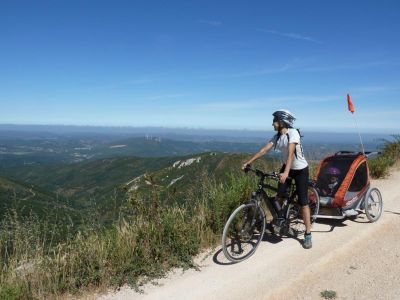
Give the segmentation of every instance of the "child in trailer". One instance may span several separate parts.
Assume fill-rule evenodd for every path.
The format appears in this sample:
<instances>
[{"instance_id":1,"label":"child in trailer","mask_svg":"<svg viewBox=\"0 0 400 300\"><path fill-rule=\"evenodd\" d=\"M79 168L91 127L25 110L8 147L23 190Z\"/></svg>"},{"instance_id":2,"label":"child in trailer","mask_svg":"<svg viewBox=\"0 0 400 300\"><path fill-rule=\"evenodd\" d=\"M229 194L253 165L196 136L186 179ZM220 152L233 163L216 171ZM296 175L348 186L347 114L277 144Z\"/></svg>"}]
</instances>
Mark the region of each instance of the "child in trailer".
<instances>
[{"instance_id":1,"label":"child in trailer","mask_svg":"<svg viewBox=\"0 0 400 300\"><path fill-rule=\"evenodd\" d=\"M339 169L335 167L328 167L325 172L326 180L326 185L317 188L319 192L320 198L320 205L325 206L331 205L334 199L335 194L336 192L339 187L339 178L341 173Z\"/></svg>"}]
</instances>

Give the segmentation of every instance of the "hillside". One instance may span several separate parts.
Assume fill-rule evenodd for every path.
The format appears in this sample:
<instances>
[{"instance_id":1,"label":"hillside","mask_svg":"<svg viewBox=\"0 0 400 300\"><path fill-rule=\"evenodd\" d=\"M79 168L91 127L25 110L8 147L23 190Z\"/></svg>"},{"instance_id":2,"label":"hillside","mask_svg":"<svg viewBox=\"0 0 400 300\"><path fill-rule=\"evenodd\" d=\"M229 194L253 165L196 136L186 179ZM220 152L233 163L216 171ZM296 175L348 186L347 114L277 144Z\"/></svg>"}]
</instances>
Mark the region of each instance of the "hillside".
<instances>
[{"instance_id":1,"label":"hillside","mask_svg":"<svg viewBox=\"0 0 400 300\"><path fill-rule=\"evenodd\" d=\"M63 202L67 202L71 208L82 210L98 210L104 213L108 212L112 209L118 208L123 199L123 195L119 187L130 179L146 172L160 169L169 165L173 162L174 158L110 158L76 163L70 163L55 165L28 165L23 167L8 169L7 172L9 177L22 182L27 185L33 185L46 192L49 196L53 198L59 197Z\"/></svg>"},{"instance_id":2,"label":"hillside","mask_svg":"<svg viewBox=\"0 0 400 300\"><path fill-rule=\"evenodd\" d=\"M203 141L190 141L167 139L159 137L154 137L149 136L145 137L132 138L114 141L114 142L107 144L108 148L105 148L98 154L102 156L116 156L123 155L149 157L176 156L181 156L211 151L224 152L252 152L257 151L262 144L260 143L253 143L218 141L211 139Z\"/></svg>"},{"instance_id":3,"label":"hillside","mask_svg":"<svg viewBox=\"0 0 400 300\"><path fill-rule=\"evenodd\" d=\"M79 162L104 158L133 156L138 157L158 157L181 156L210 151L229 152L253 152L259 149L261 143L252 143L229 141L217 141L211 138L207 140L192 141L163 138L158 136L124 137L111 135L51 135L44 133L31 136L21 133L17 134L13 136L7 132L0 132L0 160L2 169L30 165L52 165L62 163L75 162Z\"/></svg>"},{"instance_id":4,"label":"hillside","mask_svg":"<svg viewBox=\"0 0 400 300\"><path fill-rule=\"evenodd\" d=\"M228 173L233 172L239 172L246 155L242 154L232 154L212 152L202 153L203 154L194 155L154 158L132 157L119 157L85 161L77 163L68 163L55 166L51 165L28 165L7 170L9 178L15 181L22 182L28 188L15 190L22 190L17 198L30 199L30 187L33 186L43 192L34 195L40 195L41 203L50 203L54 202L67 203L68 208L84 211L89 210L97 210L102 218L111 220L123 201L127 191L137 190L139 192L147 193L155 188L160 191L167 198L174 199L175 202L182 202L188 192L195 190L205 178L224 182ZM9 191L2 196L8 199L4 203L4 207L10 207L12 198ZM260 160L260 165L268 166L267 160ZM37 209L38 200L29 205Z\"/></svg>"},{"instance_id":5,"label":"hillside","mask_svg":"<svg viewBox=\"0 0 400 300\"><path fill-rule=\"evenodd\" d=\"M28 215L31 211L41 216L47 216L50 214L57 214L60 216L68 216L75 220L79 215L79 211L75 209L56 195L39 188L34 185L8 179L4 177L0 177L0 220L3 218L8 209L15 209L22 215Z\"/></svg>"},{"instance_id":6,"label":"hillside","mask_svg":"<svg viewBox=\"0 0 400 300\"><path fill-rule=\"evenodd\" d=\"M185 202L186 198L200 187L202 182L209 180L214 180L221 183L226 182L231 174L237 174L241 172L240 168L248 156L244 154L229 154L213 152L209 152L195 155L176 158L172 164L165 168L153 172L149 172L133 179L125 184L130 191L135 190L146 193L155 188L163 193L165 198L171 198L177 202ZM258 166L267 170L273 165L273 160L262 159L257 162Z\"/></svg>"}]
</instances>

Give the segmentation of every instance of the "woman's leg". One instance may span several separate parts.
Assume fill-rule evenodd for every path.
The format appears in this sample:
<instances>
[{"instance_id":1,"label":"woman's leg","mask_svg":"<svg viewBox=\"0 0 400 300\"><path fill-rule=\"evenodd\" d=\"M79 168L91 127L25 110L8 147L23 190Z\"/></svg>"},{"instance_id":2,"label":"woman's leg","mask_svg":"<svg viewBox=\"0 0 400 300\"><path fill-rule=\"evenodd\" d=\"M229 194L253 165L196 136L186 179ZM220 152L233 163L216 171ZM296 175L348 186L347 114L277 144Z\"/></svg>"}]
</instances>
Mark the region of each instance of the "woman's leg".
<instances>
[{"instance_id":1,"label":"woman's leg","mask_svg":"<svg viewBox=\"0 0 400 300\"><path fill-rule=\"evenodd\" d=\"M308 190L309 172L308 167L304 168L304 169L294 171L295 175L294 177L296 185L299 204L301 205L302 217L304 223L306 228L306 233L310 233L311 231L311 221L310 210L308 202Z\"/></svg>"},{"instance_id":2,"label":"woman's leg","mask_svg":"<svg viewBox=\"0 0 400 300\"><path fill-rule=\"evenodd\" d=\"M302 206L302 218L305 225L306 231L307 234L311 232L311 222L310 209L308 204L304 206Z\"/></svg>"}]
</instances>

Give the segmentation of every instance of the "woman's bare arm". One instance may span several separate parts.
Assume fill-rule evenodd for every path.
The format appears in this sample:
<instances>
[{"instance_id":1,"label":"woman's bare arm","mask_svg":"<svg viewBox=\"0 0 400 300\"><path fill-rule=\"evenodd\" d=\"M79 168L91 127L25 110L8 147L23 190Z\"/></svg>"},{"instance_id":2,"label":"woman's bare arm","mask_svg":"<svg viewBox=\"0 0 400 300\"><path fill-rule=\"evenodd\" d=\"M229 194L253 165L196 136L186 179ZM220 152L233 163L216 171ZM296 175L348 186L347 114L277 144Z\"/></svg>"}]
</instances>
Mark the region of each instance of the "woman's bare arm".
<instances>
[{"instance_id":1,"label":"woman's bare arm","mask_svg":"<svg viewBox=\"0 0 400 300\"><path fill-rule=\"evenodd\" d=\"M274 143L270 142L267 144L262 148L255 154L254 154L252 158L246 162L243 166L243 170L246 166L246 165L250 164L257 160L258 159L263 156L272 148L273 144Z\"/></svg>"},{"instance_id":2,"label":"woman's bare arm","mask_svg":"<svg viewBox=\"0 0 400 300\"><path fill-rule=\"evenodd\" d=\"M281 174L280 175L280 182L283 183L284 183L287 178L289 174L294 157L294 155L296 144L294 143L289 143L288 150L288 155L284 172Z\"/></svg>"}]
</instances>

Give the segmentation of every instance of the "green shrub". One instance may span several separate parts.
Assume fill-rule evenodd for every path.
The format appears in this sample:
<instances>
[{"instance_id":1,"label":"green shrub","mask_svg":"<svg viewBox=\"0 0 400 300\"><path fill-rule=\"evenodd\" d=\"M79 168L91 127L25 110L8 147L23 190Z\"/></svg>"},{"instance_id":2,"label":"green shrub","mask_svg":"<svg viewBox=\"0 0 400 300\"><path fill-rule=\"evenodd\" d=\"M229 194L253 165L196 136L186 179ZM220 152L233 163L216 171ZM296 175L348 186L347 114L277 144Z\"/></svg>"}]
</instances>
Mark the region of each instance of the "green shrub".
<instances>
[{"instance_id":1,"label":"green shrub","mask_svg":"<svg viewBox=\"0 0 400 300\"><path fill-rule=\"evenodd\" d=\"M386 177L389 173L389 168L394 164L393 160L384 156L380 156L376 158L369 161L368 164L371 176L374 178L381 178Z\"/></svg>"},{"instance_id":2,"label":"green shrub","mask_svg":"<svg viewBox=\"0 0 400 300\"><path fill-rule=\"evenodd\" d=\"M335 299L337 297L337 293L335 291L331 290L326 290L322 292L321 291L320 295L322 298L327 299Z\"/></svg>"},{"instance_id":3,"label":"green shrub","mask_svg":"<svg viewBox=\"0 0 400 300\"><path fill-rule=\"evenodd\" d=\"M373 178L381 178L385 177L389 175L389 168L394 165L396 161L399 161L400 157L400 135L392 135L393 140L391 141L385 140L383 146L381 153L378 157L372 159L368 162L370 173Z\"/></svg>"},{"instance_id":4,"label":"green shrub","mask_svg":"<svg viewBox=\"0 0 400 300\"><path fill-rule=\"evenodd\" d=\"M0 299L14 300L19 300L30 299L30 295L28 286L27 285L23 283L13 284L9 285L8 283L2 283L0 286Z\"/></svg>"}]
</instances>

